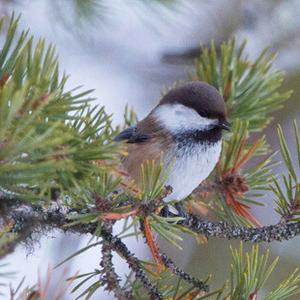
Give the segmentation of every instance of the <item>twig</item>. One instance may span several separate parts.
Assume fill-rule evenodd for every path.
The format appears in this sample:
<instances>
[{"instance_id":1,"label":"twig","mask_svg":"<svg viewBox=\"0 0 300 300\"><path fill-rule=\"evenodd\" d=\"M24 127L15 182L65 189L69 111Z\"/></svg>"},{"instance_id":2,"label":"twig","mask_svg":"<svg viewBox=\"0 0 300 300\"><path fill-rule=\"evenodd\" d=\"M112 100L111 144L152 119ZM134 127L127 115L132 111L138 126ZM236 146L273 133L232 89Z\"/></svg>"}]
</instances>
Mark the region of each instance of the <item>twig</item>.
<instances>
[{"instance_id":1,"label":"twig","mask_svg":"<svg viewBox=\"0 0 300 300\"><path fill-rule=\"evenodd\" d=\"M155 241L151 228L149 220L149 217L145 217L144 220L141 221L141 228L144 234L145 239L148 246L156 264L157 270L158 274L159 273L162 271L163 267L163 263L158 246Z\"/></svg>"},{"instance_id":2,"label":"twig","mask_svg":"<svg viewBox=\"0 0 300 300\"><path fill-rule=\"evenodd\" d=\"M205 293L209 292L209 286L202 281L198 279L193 277L179 268L166 254L162 253L161 256L161 258L165 266L174 274L191 284L195 287L202 291L207 292Z\"/></svg>"},{"instance_id":3,"label":"twig","mask_svg":"<svg viewBox=\"0 0 300 300\"><path fill-rule=\"evenodd\" d=\"M38 207L34 208L23 205L22 207L18 207L14 210L11 206L9 212L7 212L11 218L15 221L15 225L13 227L13 232L17 233L20 237L19 242L30 237L32 233L39 233L53 229L60 229L66 232L71 232L85 234L89 233L94 234L97 228L97 223L87 224L80 224L70 227L66 227L70 221L67 218L68 213L72 213L72 210L68 210L61 208L57 208L45 210ZM163 299L156 287L148 278L141 266L140 261L129 251L124 243L118 238L103 229L100 234L104 241L110 245L111 249L121 254L124 259L126 260L130 267L134 272L136 276L142 283L144 287L150 295L151 299L156 300Z\"/></svg>"},{"instance_id":4,"label":"twig","mask_svg":"<svg viewBox=\"0 0 300 300\"><path fill-rule=\"evenodd\" d=\"M66 232L71 232L83 234L94 234L97 228L97 223L85 224L79 224L69 227L65 226L71 222L66 218L68 214L74 211L56 207L54 208L43 209L39 207L34 208L28 205L21 205L23 206L11 207L5 213L7 219L14 220L14 225L11 231L18 234L18 238L12 242L9 248L11 252L20 242L30 238L33 233L40 233L54 229L60 229ZM251 228L240 226L230 225L223 222L213 222L205 220L190 214L186 213L185 219L178 222L178 224L207 237L214 237L230 239L236 239L244 241L250 241L256 243L289 240L300 234L300 222L282 222L275 225L271 225L257 228ZM119 252L126 260L138 279L140 280L153 299L163 299L157 288L151 282L142 268L139 260L129 251L124 243L118 238L103 229L100 234L103 239L110 244L112 250Z\"/></svg>"},{"instance_id":5,"label":"twig","mask_svg":"<svg viewBox=\"0 0 300 300\"><path fill-rule=\"evenodd\" d=\"M190 214L187 214L185 220L179 221L178 224L188 228L194 232L205 235L207 237L214 237L230 239L236 239L244 241L250 241L255 243L264 242L269 242L278 241L289 240L300 234L300 222L283 223L283 222L273 225L266 226L255 228L251 228L240 226L231 225L224 222L213 222L205 220Z\"/></svg>"},{"instance_id":6,"label":"twig","mask_svg":"<svg viewBox=\"0 0 300 300\"><path fill-rule=\"evenodd\" d=\"M244 241L259 242L267 242L289 240L300 234L300 222L283 222L273 225L265 226L257 228L251 228L240 226L231 225L224 222L213 222L206 220L204 220L191 214L186 213L184 220L178 222L179 225L186 227L197 233L205 235L207 237L214 237L230 239L236 239ZM23 205L15 208L11 206L6 214L6 217L10 217L15 222L12 231L19 234L25 239L33 232L38 232L45 231L57 228L67 232L71 232L83 234L92 234L96 231L97 223L85 224L80 224L70 227L66 227L70 221L66 217L73 210L68 210L61 208L51 208L46 210L39 208L32 208L31 206ZM20 241L21 237L17 240Z\"/></svg>"},{"instance_id":7,"label":"twig","mask_svg":"<svg viewBox=\"0 0 300 300\"><path fill-rule=\"evenodd\" d=\"M259 242L267 242L289 240L300 234L300 222L282 222L275 225L264 226L257 228L251 228L240 226L231 225L224 222L213 222L202 219L191 214L186 213L184 220L178 222L178 224L187 228L197 233L205 235L207 237L214 237L230 239L236 239L244 241ZM24 205L20 207L10 207L5 217L9 217L14 220L15 224L12 229L12 231L19 234L19 239L15 242L17 243L25 239L34 232L41 232L57 228L67 232L71 232L83 234L92 234L96 231L97 223L85 224L80 224L70 227L66 227L70 221L66 217L72 211L60 208L44 210L40 208L34 208Z\"/></svg>"},{"instance_id":8,"label":"twig","mask_svg":"<svg viewBox=\"0 0 300 300\"><path fill-rule=\"evenodd\" d=\"M144 234L144 237L150 249L152 249L152 246L150 246L150 243L154 243L155 246L155 251L151 250L153 257L156 259L156 263L160 265L163 265L168 269L174 274L191 284L195 287L202 291L207 292L209 291L209 286L205 284L205 283L193 277L179 268L165 253L160 253L159 249L155 242L154 242L153 237L150 241L148 237L147 239L146 223L146 219L143 221L141 221L141 229ZM161 273L161 270L157 271Z\"/></svg>"},{"instance_id":9,"label":"twig","mask_svg":"<svg viewBox=\"0 0 300 300\"><path fill-rule=\"evenodd\" d=\"M120 300L133 300L132 292L125 290L119 285L120 279L116 273L112 260L112 249L111 245L108 241L104 240L102 246L102 255L100 265L103 268L102 273L103 274L101 279L106 285L107 290L114 293L115 297ZM107 233L112 234L112 222L106 220L102 226Z\"/></svg>"},{"instance_id":10,"label":"twig","mask_svg":"<svg viewBox=\"0 0 300 300\"><path fill-rule=\"evenodd\" d=\"M109 233L103 230L101 234L102 238L106 241L112 245L113 249L119 253L124 257L128 264L130 268L134 271L136 278L138 278L142 283L144 287L149 294L152 300L158 300L163 299L162 295L160 293L157 289L149 279L144 271L141 266L140 262L128 249L126 245L122 242L120 238L116 237Z\"/></svg>"}]
</instances>

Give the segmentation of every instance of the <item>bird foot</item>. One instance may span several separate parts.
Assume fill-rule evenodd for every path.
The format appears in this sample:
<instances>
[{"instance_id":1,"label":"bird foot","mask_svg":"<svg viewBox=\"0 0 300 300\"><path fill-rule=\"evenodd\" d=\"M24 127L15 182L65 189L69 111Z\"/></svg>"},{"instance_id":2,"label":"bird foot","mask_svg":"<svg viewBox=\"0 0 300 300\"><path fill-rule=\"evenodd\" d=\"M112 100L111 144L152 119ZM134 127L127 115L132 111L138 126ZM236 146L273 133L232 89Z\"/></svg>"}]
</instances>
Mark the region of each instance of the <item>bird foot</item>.
<instances>
[{"instance_id":1,"label":"bird foot","mask_svg":"<svg viewBox=\"0 0 300 300\"><path fill-rule=\"evenodd\" d=\"M161 211L161 215L164 217L179 217L186 218L187 214L185 209L184 208L182 204L178 203L177 203L173 206L169 204L164 206Z\"/></svg>"}]
</instances>

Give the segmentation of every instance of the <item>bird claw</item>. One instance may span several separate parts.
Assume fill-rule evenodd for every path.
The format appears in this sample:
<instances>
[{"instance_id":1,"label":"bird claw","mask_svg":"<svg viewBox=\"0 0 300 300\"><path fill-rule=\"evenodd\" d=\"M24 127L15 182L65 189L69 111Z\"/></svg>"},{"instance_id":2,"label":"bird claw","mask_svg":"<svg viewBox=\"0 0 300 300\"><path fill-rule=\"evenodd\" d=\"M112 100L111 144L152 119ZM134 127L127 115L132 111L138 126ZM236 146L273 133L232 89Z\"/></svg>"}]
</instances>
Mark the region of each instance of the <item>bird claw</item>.
<instances>
[{"instance_id":1,"label":"bird claw","mask_svg":"<svg viewBox=\"0 0 300 300\"><path fill-rule=\"evenodd\" d=\"M170 205L169 204L164 206L161 211L161 215L164 217L179 217L186 218L187 216L186 210L184 208L182 204L178 203L177 202L174 206Z\"/></svg>"}]
</instances>

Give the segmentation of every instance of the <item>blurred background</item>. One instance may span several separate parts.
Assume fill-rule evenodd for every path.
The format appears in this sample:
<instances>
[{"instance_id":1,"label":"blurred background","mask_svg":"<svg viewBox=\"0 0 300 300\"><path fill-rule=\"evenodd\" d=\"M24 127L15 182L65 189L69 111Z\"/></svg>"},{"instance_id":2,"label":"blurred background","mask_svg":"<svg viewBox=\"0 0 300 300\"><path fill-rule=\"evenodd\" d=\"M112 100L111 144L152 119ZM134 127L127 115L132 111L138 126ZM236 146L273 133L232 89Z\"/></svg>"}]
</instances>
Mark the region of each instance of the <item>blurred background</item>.
<instances>
[{"instance_id":1,"label":"blurred background","mask_svg":"<svg viewBox=\"0 0 300 300\"><path fill-rule=\"evenodd\" d=\"M235 35L238 41L248 40L246 51L250 57L255 58L263 48L268 47L279 54L274 67L285 70L287 75L284 87L294 89L294 95L283 110L276 114L274 123L266 130L267 138L274 150L279 149L275 132L276 124L281 123L292 148L294 139L288 137L292 131L292 120L299 117L300 108L298 102L300 71L300 1L290 0L249 1L245 0L155 0L64 0L0 0L0 14L9 16L12 11L22 14L21 23L23 28L30 28L32 34L56 45L61 68L70 74L69 87L84 85L85 89L96 89L93 93L97 104L105 105L107 112L112 113L115 125L123 120L124 107L127 103L134 108L140 118L144 117L159 99L161 90L177 81L186 79L188 73L193 71L193 62L200 52L200 45L208 45L212 39L217 45ZM8 257L9 269L18 272L11 280L13 287L17 286L22 277L26 275L26 283L30 285L36 283L39 269L42 278L46 273L48 266L52 267L88 243L89 238L76 235L62 235L58 232L52 232L49 236L40 240L31 251L24 247L19 247L16 253ZM198 244L190 237L186 237L183 252L171 247L164 241L160 242L161 248L181 266L187 271L202 278L211 273L215 276L212 281L214 288L218 287L228 277L230 258L229 244L236 245L238 243L212 239L206 244ZM274 242L271 246L271 256L281 255L278 272L271 278L270 284L277 282L296 267L300 265L299 258L300 238L282 244ZM69 263L66 271L61 267L52 273L52 287L55 291L62 282L62 272L72 275L78 271L82 273L91 271L99 265L100 249L94 248ZM271 195L266 195L266 206L255 212L258 218L265 224L277 222L278 216L273 212ZM149 254L143 242L132 239L129 244L131 249L138 249L137 256L147 258ZM127 266L115 257L117 269L125 274ZM93 299L114 299L102 290ZM276 170L279 174L284 171L279 165ZM75 299L75 296L66 297L63 299Z\"/></svg>"}]
</instances>

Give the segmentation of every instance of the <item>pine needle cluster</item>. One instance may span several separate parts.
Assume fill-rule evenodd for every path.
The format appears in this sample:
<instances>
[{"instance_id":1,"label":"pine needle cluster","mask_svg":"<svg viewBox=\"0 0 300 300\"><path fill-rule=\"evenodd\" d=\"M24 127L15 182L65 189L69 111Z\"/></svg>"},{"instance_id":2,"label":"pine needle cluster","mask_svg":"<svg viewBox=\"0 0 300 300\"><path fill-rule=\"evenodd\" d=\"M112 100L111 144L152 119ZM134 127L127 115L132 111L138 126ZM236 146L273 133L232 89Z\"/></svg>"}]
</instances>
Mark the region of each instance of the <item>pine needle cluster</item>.
<instances>
[{"instance_id":1,"label":"pine needle cluster","mask_svg":"<svg viewBox=\"0 0 300 300\"><path fill-rule=\"evenodd\" d=\"M281 92L284 74L271 67L275 56L266 48L254 62L247 58L245 51L246 41L238 46L234 39L223 43L218 54L213 43L210 48L203 48L195 66L194 79L206 81L216 87L224 97L233 129L224 139L221 159L210 177L195 190L183 203L183 215L179 217L165 211L163 198L171 191L162 177L162 166L160 162L149 162L142 167L142 184L138 189L123 171L119 169L118 158L126 150L124 146L113 142L113 138L123 126L136 122L136 116L133 111L127 109L124 115L124 123L115 129L105 109L94 105L91 93L80 88L66 89L67 76L60 73L55 48L41 39L36 41L27 30L18 33L19 17L12 15L9 19L1 18L0 29L5 36L1 44L0 57L0 259L14 251L15 247L36 232L42 233L54 229L92 235L91 242L79 251L70 255L63 263L94 247L101 248L100 264L88 273L75 275L67 279L76 298L90 299L99 288L103 287L118 299L210 299L221 300L262 299L266 300L287 299L300 293L300 274L297 269L273 289L263 294L265 283L276 267L278 259L270 262L268 250L261 254L257 244L248 252L244 252L242 242L239 249L232 249L232 266L227 280L222 287L212 291L210 285L214 277L200 273L193 276L178 267L177 263L161 252L154 238L154 232L179 249L183 248L183 233L198 237L233 238L256 243L290 239L299 234L300 190L299 174L300 164L300 138L298 126L294 123L297 157L294 163L280 125L278 131L281 156L288 173L282 177L283 187L273 173L274 155L261 132L272 121L271 112L281 109L292 92ZM261 198L266 190L273 191L276 211L281 217L279 224L264 226L251 212L251 205L263 205ZM140 242L146 241L153 256L153 262L143 261L126 247L126 237L137 236ZM45 287L38 285L22 290L22 283L16 290L11 289L12 299L38 299L47 294ZM131 271L125 283L121 283L122 273L115 268L112 258L115 253L126 261ZM113 229L117 220L123 220L123 229L115 234ZM3 284L9 279L10 273L0 271Z\"/></svg>"}]
</instances>

